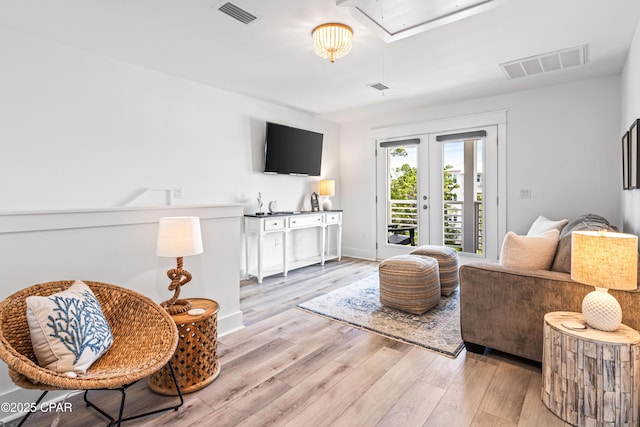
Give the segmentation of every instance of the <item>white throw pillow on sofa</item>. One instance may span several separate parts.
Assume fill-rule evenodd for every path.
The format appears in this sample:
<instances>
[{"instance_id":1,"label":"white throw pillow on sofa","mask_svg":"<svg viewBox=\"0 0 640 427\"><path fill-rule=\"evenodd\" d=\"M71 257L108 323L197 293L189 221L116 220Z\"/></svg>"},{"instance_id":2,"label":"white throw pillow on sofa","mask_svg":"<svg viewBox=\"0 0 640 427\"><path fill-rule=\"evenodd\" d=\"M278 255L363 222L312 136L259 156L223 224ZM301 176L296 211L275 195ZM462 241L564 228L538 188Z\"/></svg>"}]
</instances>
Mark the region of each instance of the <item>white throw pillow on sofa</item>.
<instances>
[{"instance_id":1,"label":"white throw pillow on sofa","mask_svg":"<svg viewBox=\"0 0 640 427\"><path fill-rule=\"evenodd\" d=\"M570 222L566 219L559 220L557 221L551 220L541 215L533 222L526 236L539 236L548 231L555 229L561 232L563 228Z\"/></svg>"},{"instance_id":2,"label":"white throw pillow on sofa","mask_svg":"<svg viewBox=\"0 0 640 427\"><path fill-rule=\"evenodd\" d=\"M549 270L553 262L559 239L559 232L556 228L543 233L539 236L520 236L512 232L508 232L503 241L500 259L501 264L508 267L544 270Z\"/></svg>"}]
</instances>

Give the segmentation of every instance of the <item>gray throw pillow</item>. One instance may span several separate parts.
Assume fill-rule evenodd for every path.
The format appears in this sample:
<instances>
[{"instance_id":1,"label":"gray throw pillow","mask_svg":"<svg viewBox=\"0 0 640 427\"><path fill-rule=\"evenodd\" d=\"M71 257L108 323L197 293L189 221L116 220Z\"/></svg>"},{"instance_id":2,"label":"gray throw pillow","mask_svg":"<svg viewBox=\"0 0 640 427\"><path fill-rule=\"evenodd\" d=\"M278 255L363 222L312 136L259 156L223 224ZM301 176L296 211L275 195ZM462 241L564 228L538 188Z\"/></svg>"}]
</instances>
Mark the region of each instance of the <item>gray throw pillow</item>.
<instances>
[{"instance_id":1,"label":"gray throw pillow","mask_svg":"<svg viewBox=\"0 0 640 427\"><path fill-rule=\"evenodd\" d=\"M581 230L599 230L604 228L609 231L619 231L616 227L611 225L604 217L594 214L585 214L571 221L565 226L560 234L560 238L551 270L554 271L569 273L571 272L571 232Z\"/></svg>"}]
</instances>

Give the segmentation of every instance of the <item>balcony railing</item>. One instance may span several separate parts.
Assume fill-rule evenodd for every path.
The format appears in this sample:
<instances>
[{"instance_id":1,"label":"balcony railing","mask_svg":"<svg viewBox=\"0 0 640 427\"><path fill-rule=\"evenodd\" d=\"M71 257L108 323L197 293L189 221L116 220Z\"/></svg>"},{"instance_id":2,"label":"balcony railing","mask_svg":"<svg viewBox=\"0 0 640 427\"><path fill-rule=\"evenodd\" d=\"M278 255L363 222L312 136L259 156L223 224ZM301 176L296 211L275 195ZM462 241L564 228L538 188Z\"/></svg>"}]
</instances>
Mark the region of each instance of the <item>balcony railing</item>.
<instances>
[{"instance_id":1,"label":"balcony railing","mask_svg":"<svg viewBox=\"0 0 640 427\"><path fill-rule=\"evenodd\" d=\"M387 224L398 224L404 226L417 226L418 222L417 200L390 200L387 211L388 213Z\"/></svg>"},{"instance_id":2,"label":"balcony railing","mask_svg":"<svg viewBox=\"0 0 640 427\"><path fill-rule=\"evenodd\" d=\"M482 253L483 249L483 206L481 201L475 201L474 204L472 224L465 228L464 215L464 201L443 201L443 219L444 245L455 249L459 251L474 253ZM390 200L388 206L387 212L388 212L387 224L397 227L418 227L418 205L416 200ZM419 237L417 229L415 235L415 241L419 243Z\"/></svg>"}]
</instances>

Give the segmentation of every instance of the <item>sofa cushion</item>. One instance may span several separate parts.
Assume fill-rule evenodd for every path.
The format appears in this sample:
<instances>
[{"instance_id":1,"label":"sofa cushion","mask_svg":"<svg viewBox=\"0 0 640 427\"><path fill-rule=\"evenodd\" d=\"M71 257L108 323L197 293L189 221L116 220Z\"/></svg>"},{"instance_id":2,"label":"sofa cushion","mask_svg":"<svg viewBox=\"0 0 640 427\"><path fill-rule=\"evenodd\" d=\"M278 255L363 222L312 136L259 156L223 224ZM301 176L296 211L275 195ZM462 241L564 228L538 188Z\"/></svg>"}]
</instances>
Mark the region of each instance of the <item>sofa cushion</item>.
<instances>
[{"instance_id":1,"label":"sofa cushion","mask_svg":"<svg viewBox=\"0 0 640 427\"><path fill-rule=\"evenodd\" d=\"M531 226L526 236L540 236L545 232L550 230L555 229L561 232L566 225L570 222L566 219L556 221L549 219L544 216L540 215L534 222Z\"/></svg>"},{"instance_id":2,"label":"sofa cushion","mask_svg":"<svg viewBox=\"0 0 640 427\"><path fill-rule=\"evenodd\" d=\"M585 214L573 220L566 225L561 232L554 260L550 270L560 272L571 273L571 235L573 231L584 230L596 230L605 229L609 231L619 231L615 226L611 226L607 220L601 216L593 214Z\"/></svg>"},{"instance_id":3,"label":"sofa cushion","mask_svg":"<svg viewBox=\"0 0 640 427\"><path fill-rule=\"evenodd\" d=\"M520 236L512 232L508 232L503 241L500 259L501 264L508 267L530 269L549 270L553 261L560 233L556 228L543 233L539 236Z\"/></svg>"}]
</instances>

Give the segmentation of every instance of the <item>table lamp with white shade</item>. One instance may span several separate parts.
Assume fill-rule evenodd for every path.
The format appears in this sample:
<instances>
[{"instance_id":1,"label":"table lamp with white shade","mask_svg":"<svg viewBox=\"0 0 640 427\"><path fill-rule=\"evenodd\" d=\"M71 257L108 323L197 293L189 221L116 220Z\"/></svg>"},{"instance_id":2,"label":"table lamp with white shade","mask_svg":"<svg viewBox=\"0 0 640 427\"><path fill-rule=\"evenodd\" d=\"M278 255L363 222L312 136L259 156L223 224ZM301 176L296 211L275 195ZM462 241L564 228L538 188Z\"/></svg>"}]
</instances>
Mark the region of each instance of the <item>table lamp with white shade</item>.
<instances>
[{"instance_id":1,"label":"table lamp with white shade","mask_svg":"<svg viewBox=\"0 0 640 427\"><path fill-rule=\"evenodd\" d=\"M572 233L571 280L595 286L596 290L586 295L582 303L582 313L586 322L589 326L602 331L615 331L622 322L622 312L620 304L612 295L608 293L608 289L627 290L637 289L638 237L634 235L612 232L602 231L576 231Z\"/></svg>"},{"instance_id":2,"label":"table lamp with white shade","mask_svg":"<svg viewBox=\"0 0 640 427\"><path fill-rule=\"evenodd\" d=\"M178 314L188 311L191 307L191 301L178 299L180 292L180 287L184 285L190 281L192 277L188 271L183 269L183 257L202 253L203 249L200 225L200 221L198 217L162 217L159 222L156 255L162 257L173 257L177 258L177 268L171 269L167 271L167 276L171 279L171 283L168 289L174 291L174 296L170 299L161 303L161 306L165 308L170 314Z\"/></svg>"},{"instance_id":3,"label":"table lamp with white shade","mask_svg":"<svg viewBox=\"0 0 640 427\"><path fill-rule=\"evenodd\" d=\"M335 180L321 180L319 186L319 196L325 196L323 203L323 210L328 211L332 209L332 205L331 201L329 197L334 196L335 194Z\"/></svg>"}]
</instances>

